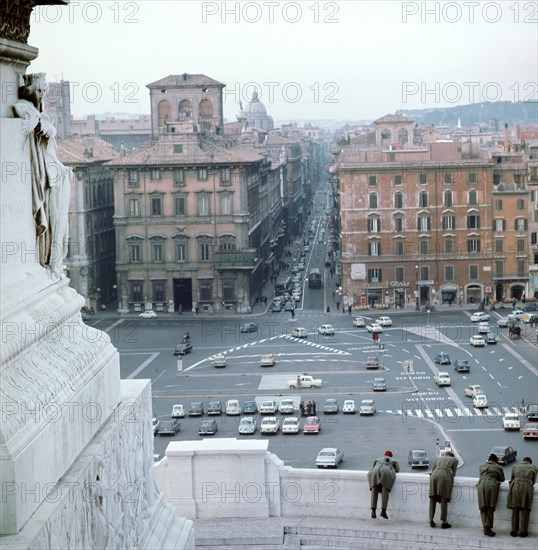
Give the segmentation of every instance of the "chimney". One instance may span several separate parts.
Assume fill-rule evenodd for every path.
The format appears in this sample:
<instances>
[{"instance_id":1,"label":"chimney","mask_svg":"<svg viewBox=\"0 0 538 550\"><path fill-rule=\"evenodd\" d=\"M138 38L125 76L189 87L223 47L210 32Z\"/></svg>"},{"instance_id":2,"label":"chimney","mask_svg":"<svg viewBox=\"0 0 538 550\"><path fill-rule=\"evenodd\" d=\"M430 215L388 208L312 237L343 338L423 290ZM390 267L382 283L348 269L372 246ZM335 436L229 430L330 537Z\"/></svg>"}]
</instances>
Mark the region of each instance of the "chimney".
<instances>
[{"instance_id":1,"label":"chimney","mask_svg":"<svg viewBox=\"0 0 538 550\"><path fill-rule=\"evenodd\" d=\"M508 151L508 125L509 124L505 123L504 128L504 153L507 153Z\"/></svg>"}]
</instances>

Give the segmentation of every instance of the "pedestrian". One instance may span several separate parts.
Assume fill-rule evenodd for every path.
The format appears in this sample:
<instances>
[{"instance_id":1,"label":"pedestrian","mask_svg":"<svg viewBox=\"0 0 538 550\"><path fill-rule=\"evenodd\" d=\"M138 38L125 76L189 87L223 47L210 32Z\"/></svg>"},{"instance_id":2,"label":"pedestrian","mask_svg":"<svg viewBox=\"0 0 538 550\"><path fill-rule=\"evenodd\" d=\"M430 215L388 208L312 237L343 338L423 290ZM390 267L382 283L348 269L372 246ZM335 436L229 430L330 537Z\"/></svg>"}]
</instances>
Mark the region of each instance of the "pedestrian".
<instances>
[{"instance_id":1,"label":"pedestrian","mask_svg":"<svg viewBox=\"0 0 538 550\"><path fill-rule=\"evenodd\" d=\"M340 303L341 302L337 301L336 304L337 311L339 311Z\"/></svg>"},{"instance_id":2,"label":"pedestrian","mask_svg":"<svg viewBox=\"0 0 538 550\"><path fill-rule=\"evenodd\" d=\"M533 498L534 485L537 479L538 468L532 464L532 459L526 456L520 464L513 465L509 487L507 503L507 507L512 510L512 519L510 536L514 537L517 536L524 537L528 537L528 527Z\"/></svg>"},{"instance_id":3,"label":"pedestrian","mask_svg":"<svg viewBox=\"0 0 538 550\"><path fill-rule=\"evenodd\" d=\"M348 314L351 314L352 310L352 306L350 304L348 307Z\"/></svg>"},{"instance_id":4,"label":"pedestrian","mask_svg":"<svg viewBox=\"0 0 538 550\"><path fill-rule=\"evenodd\" d=\"M388 506L389 494L393 487L396 477L396 473L399 472L399 463L393 459L393 453L388 449L381 458L375 459L371 470L367 473L369 486L371 493L371 517L375 519L379 492L382 496L381 509L381 518L388 519L386 511Z\"/></svg>"},{"instance_id":5,"label":"pedestrian","mask_svg":"<svg viewBox=\"0 0 538 550\"><path fill-rule=\"evenodd\" d=\"M178 312L181 316L182 312L182 308L183 310L182 304L179 304Z\"/></svg>"},{"instance_id":6,"label":"pedestrian","mask_svg":"<svg viewBox=\"0 0 538 550\"><path fill-rule=\"evenodd\" d=\"M263 297L264 305L267 305L267 296L265 296Z\"/></svg>"},{"instance_id":7,"label":"pedestrian","mask_svg":"<svg viewBox=\"0 0 538 550\"><path fill-rule=\"evenodd\" d=\"M487 457L487 461L479 467L479 480L477 485L478 501L483 529L484 535L491 537L497 535L493 530L494 514L498 499L500 483L505 480L503 468L498 463L498 459L495 454L491 454Z\"/></svg>"},{"instance_id":8,"label":"pedestrian","mask_svg":"<svg viewBox=\"0 0 538 550\"><path fill-rule=\"evenodd\" d=\"M451 499L453 485L455 476L457 469L458 462L451 451L446 451L444 455L436 459L433 465L430 476L429 499L430 497L429 512L429 523L432 528L436 527L434 520L437 502L441 502L441 527L445 529L452 527L447 521L448 503Z\"/></svg>"}]
</instances>

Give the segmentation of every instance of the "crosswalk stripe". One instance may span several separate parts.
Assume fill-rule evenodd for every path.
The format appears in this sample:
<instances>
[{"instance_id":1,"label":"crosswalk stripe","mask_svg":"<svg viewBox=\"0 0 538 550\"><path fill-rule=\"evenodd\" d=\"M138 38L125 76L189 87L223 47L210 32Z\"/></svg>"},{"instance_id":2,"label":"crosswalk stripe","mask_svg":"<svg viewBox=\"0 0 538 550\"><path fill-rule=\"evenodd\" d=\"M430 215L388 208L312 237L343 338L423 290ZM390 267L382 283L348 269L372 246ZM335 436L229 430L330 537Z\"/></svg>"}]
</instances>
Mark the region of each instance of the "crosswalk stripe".
<instances>
[{"instance_id":1,"label":"crosswalk stripe","mask_svg":"<svg viewBox=\"0 0 538 550\"><path fill-rule=\"evenodd\" d=\"M464 407L464 411L467 416L473 416L473 414L471 410L466 407Z\"/></svg>"},{"instance_id":2,"label":"crosswalk stripe","mask_svg":"<svg viewBox=\"0 0 538 550\"><path fill-rule=\"evenodd\" d=\"M439 417L443 417L443 414L441 410L439 409L435 409L435 414Z\"/></svg>"},{"instance_id":3,"label":"crosswalk stripe","mask_svg":"<svg viewBox=\"0 0 538 550\"><path fill-rule=\"evenodd\" d=\"M476 409L475 407L475 413L477 416L481 416L483 415L481 410L480 409Z\"/></svg>"},{"instance_id":4,"label":"crosswalk stripe","mask_svg":"<svg viewBox=\"0 0 538 550\"><path fill-rule=\"evenodd\" d=\"M421 410L417 410L416 413L418 417L423 418L424 416ZM409 410L408 412L410 412Z\"/></svg>"},{"instance_id":5,"label":"crosswalk stripe","mask_svg":"<svg viewBox=\"0 0 538 550\"><path fill-rule=\"evenodd\" d=\"M425 412L428 417L433 418L434 416L431 410L427 408L425 408Z\"/></svg>"},{"instance_id":6,"label":"crosswalk stripe","mask_svg":"<svg viewBox=\"0 0 538 550\"><path fill-rule=\"evenodd\" d=\"M452 417L454 416L452 412L448 409L446 409L445 412L447 416L448 417Z\"/></svg>"}]
</instances>

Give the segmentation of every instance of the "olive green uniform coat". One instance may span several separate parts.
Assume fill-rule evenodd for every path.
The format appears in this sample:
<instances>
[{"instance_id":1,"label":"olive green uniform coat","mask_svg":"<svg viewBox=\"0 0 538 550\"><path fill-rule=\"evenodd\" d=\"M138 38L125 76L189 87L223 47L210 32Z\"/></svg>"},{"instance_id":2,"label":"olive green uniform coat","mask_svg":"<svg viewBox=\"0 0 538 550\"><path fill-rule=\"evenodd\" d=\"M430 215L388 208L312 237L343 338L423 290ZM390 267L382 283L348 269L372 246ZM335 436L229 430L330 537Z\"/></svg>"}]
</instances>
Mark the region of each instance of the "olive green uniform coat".
<instances>
[{"instance_id":1,"label":"olive green uniform coat","mask_svg":"<svg viewBox=\"0 0 538 550\"><path fill-rule=\"evenodd\" d=\"M396 473L399 472L399 463L395 460L386 460L387 457L382 457L375 460L373 464L372 470L368 472L368 477L369 487L371 490L374 486L381 485L390 492L392 490L396 477Z\"/></svg>"},{"instance_id":2,"label":"olive green uniform coat","mask_svg":"<svg viewBox=\"0 0 538 550\"><path fill-rule=\"evenodd\" d=\"M505 479L503 468L499 464L492 462L487 462L479 466L479 480L477 485L478 499L478 504L480 509L487 508L495 509L498 498L500 485Z\"/></svg>"},{"instance_id":3,"label":"olive green uniform coat","mask_svg":"<svg viewBox=\"0 0 538 550\"><path fill-rule=\"evenodd\" d=\"M443 456L436 459L433 465L430 480L429 497L434 499L439 503L443 497L450 503L455 475L457 471L458 461L455 457Z\"/></svg>"},{"instance_id":4,"label":"olive green uniform coat","mask_svg":"<svg viewBox=\"0 0 538 550\"><path fill-rule=\"evenodd\" d=\"M507 502L508 509L521 508L530 510L532 506L533 494L533 487L536 482L538 469L535 465L524 462L513 466L512 470Z\"/></svg>"}]
</instances>

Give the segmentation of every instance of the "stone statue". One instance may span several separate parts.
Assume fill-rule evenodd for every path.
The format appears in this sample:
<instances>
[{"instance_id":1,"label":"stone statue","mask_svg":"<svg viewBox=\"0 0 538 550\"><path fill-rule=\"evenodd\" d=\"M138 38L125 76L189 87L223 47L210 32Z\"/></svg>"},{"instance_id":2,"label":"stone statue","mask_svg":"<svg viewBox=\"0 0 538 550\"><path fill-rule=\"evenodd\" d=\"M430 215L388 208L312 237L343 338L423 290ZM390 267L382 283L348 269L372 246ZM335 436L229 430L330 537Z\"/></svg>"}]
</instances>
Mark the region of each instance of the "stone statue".
<instances>
[{"instance_id":1,"label":"stone statue","mask_svg":"<svg viewBox=\"0 0 538 550\"><path fill-rule=\"evenodd\" d=\"M45 73L24 75L24 85L19 88L19 101L13 105L14 114L23 120L23 131L29 142L31 169L33 214L36 227L36 245L40 265L50 268L53 273L62 278L62 262L67 252L68 236L68 217L71 171L60 162L57 156L56 130L50 119L42 110L43 96L45 89Z\"/></svg>"}]
</instances>

